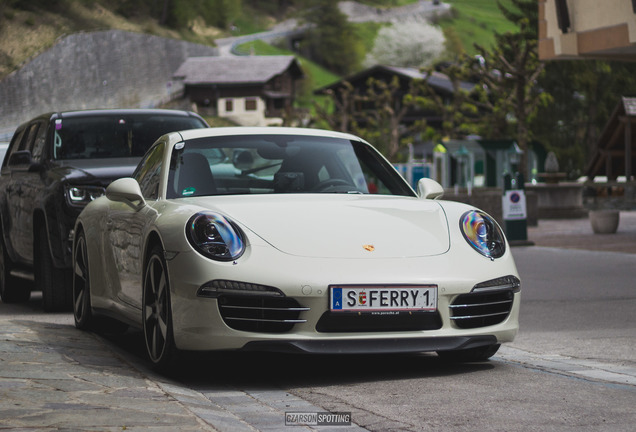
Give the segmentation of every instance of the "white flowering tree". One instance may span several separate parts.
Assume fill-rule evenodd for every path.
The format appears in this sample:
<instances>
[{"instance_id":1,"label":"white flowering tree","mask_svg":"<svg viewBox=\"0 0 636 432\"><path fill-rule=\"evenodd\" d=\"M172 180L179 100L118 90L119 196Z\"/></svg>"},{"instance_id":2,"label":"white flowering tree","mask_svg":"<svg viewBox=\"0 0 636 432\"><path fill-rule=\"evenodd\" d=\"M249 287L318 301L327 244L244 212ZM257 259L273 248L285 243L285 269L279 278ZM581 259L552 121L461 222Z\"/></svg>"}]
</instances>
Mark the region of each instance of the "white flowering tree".
<instances>
[{"instance_id":1,"label":"white flowering tree","mask_svg":"<svg viewBox=\"0 0 636 432\"><path fill-rule=\"evenodd\" d=\"M445 39L441 29L423 20L409 19L411 20L395 21L389 26L381 28L377 35L372 51L365 57L364 66L369 67L379 64L404 67L425 67L430 65L445 51Z\"/></svg>"}]
</instances>

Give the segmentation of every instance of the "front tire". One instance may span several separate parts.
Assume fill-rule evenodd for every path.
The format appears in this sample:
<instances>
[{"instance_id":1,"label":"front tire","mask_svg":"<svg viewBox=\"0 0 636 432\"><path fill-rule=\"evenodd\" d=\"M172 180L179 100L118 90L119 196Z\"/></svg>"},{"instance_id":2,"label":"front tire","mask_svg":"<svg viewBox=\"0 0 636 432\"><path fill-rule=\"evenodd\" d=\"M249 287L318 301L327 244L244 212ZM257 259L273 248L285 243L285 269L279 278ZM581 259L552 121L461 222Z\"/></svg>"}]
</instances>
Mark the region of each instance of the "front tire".
<instances>
[{"instance_id":1,"label":"front tire","mask_svg":"<svg viewBox=\"0 0 636 432\"><path fill-rule=\"evenodd\" d=\"M72 310L72 290L66 284L67 278L64 270L55 267L51 256L47 232L45 227L41 227L36 242L36 246L38 249L36 264L36 272L35 276L36 282L36 288L42 291L42 295L43 309L48 312Z\"/></svg>"},{"instance_id":2,"label":"front tire","mask_svg":"<svg viewBox=\"0 0 636 432\"><path fill-rule=\"evenodd\" d=\"M494 344L475 348L446 351L438 351L438 356L445 360L453 362L481 362L486 361L496 354L501 344Z\"/></svg>"},{"instance_id":3,"label":"front tire","mask_svg":"<svg viewBox=\"0 0 636 432\"><path fill-rule=\"evenodd\" d=\"M76 328L84 330L91 328L93 319L92 314L90 296L90 289L89 266L85 233L80 232L74 247L73 266L73 304L74 320Z\"/></svg>"},{"instance_id":4,"label":"front tire","mask_svg":"<svg viewBox=\"0 0 636 432\"><path fill-rule=\"evenodd\" d=\"M156 369L164 371L176 362L178 351L175 344L173 334L170 289L166 263L162 249L156 245L152 250L146 266L143 285L142 312L143 330L147 354Z\"/></svg>"},{"instance_id":5,"label":"front tire","mask_svg":"<svg viewBox=\"0 0 636 432\"><path fill-rule=\"evenodd\" d=\"M3 303L20 303L28 301L30 299L31 289L29 282L15 277L11 275L11 270L15 267L8 254L1 233L0 235L0 297Z\"/></svg>"}]
</instances>

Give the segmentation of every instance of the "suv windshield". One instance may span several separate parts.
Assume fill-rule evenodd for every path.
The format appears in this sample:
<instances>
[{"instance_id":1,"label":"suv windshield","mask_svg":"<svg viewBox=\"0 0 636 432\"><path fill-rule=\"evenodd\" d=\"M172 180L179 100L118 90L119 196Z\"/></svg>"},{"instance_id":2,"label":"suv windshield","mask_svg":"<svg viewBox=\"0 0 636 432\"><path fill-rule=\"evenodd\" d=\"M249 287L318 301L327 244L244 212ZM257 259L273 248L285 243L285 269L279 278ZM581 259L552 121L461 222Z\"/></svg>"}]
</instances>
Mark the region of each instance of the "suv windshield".
<instances>
[{"instance_id":1,"label":"suv windshield","mask_svg":"<svg viewBox=\"0 0 636 432\"><path fill-rule=\"evenodd\" d=\"M288 193L346 193L367 194L372 193L414 196L413 192L401 177L373 148L362 142L333 138L298 135L245 135L201 138L175 145L171 158L167 190L167 198L214 195Z\"/></svg>"},{"instance_id":2,"label":"suv windshield","mask_svg":"<svg viewBox=\"0 0 636 432\"><path fill-rule=\"evenodd\" d=\"M162 115L151 114L147 115L102 115L94 117L73 117L56 119L55 123L52 155L54 159L77 159L139 157L143 156L147 149L162 135L174 131L205 127L201 120L195 117Z\"/></svg>"}]
</instances>

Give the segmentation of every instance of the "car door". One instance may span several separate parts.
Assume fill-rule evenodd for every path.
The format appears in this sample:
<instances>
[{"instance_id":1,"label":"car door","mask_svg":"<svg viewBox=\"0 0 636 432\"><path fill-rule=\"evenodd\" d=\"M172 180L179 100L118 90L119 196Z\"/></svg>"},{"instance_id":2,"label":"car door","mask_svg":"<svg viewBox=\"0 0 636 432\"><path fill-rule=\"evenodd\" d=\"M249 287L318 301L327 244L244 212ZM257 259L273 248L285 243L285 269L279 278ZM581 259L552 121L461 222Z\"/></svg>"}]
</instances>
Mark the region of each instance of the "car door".
<instances>
[{"instance_id":1,"label":"car door","mask_svg":"<svg viewBox=\"0 0 636 432\"><path fill-rule=\"evenodd\" d=\"M14 177L11 175L14 169L8 162L12 155L17 152L26 134L28 126L20 126L16 131L12 138L3 162L0 188L0 193L2 197L2 227L5 243L11 251L15 250L14 246L15 239L13 225L16 215L16 211L15 200L17 196L14 185Z\"/></svg>"},{"instance_id":2,"label":"car door","mask_svg":"<svg viewBox=\"0 0 636 432\"><path fill-rule=\"evenodd\" d=\"M41 181L39 173L30 171L32 158L27 156L26 151L31 152L39 130L42 124L37 121L28 126L23 135L18 148L9 155L8 166L11 174L11 178L7 187L7 198L9 222L6 227L9 231L9 240L13 249L21 261L31 263L33 262L33 218L35 202L35 195Z\"/></svg>"}]
</instances>

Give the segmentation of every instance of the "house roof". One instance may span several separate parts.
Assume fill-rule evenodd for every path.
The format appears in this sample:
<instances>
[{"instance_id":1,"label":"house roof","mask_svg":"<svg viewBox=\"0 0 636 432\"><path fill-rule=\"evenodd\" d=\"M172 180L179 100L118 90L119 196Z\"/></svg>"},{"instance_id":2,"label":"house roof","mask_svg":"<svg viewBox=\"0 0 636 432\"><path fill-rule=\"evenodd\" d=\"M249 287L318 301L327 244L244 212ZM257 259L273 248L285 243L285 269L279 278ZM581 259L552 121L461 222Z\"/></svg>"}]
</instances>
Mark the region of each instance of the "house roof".
<instances>
[{"instance_id":1,"label":"house roof","mask_svg":"<svg viewBox=\"0 0 636 432\"><path fill-rule=\"evenodd\" d=\"M403 78L410 79L427 79L427 73L422 71L418 68L389 66L383 65L377 65L345 78L315 91L318 95L330 89L334 89L341 86L344 81L352 83L360 81L366 81L371 76L378 74L389 74L396 75ZM453 85L448 76L440 72L434 71L428 79L428 83L435 89L449 93L453 93ZM473 89L475 84L463 81L460 85L462 89L469 91Z\"/></svg>"},{"instance_id":2,"label":"house roof","mask_svg":"<svg viewBox=\"0 0 636 432\"><path fill-rule=\"evenodd\" d=\"M599 138L597 149L593 155L586 172L587 177L592 179L596 176L607 176L612 179L620 175L625 175L628 167L633 175L633 169L636 165L636 97L622 97L603 130ZM630 154L629 161L627 154L628 150Z\"/></svg>"},{"instance_id":3,"label":"house roof","mask_svg":"<svg viewBox=\"0 0 636 432\"><path fill-rule=\"evenodd\" d=\"M216 56L214 57L192 57L187 59L174 74L174 78L182 78L185 85L218 84L262 84L292 68L292 73L299 77L302 76L302 72L294 56Z\"/></svg>"}]
</instances>

